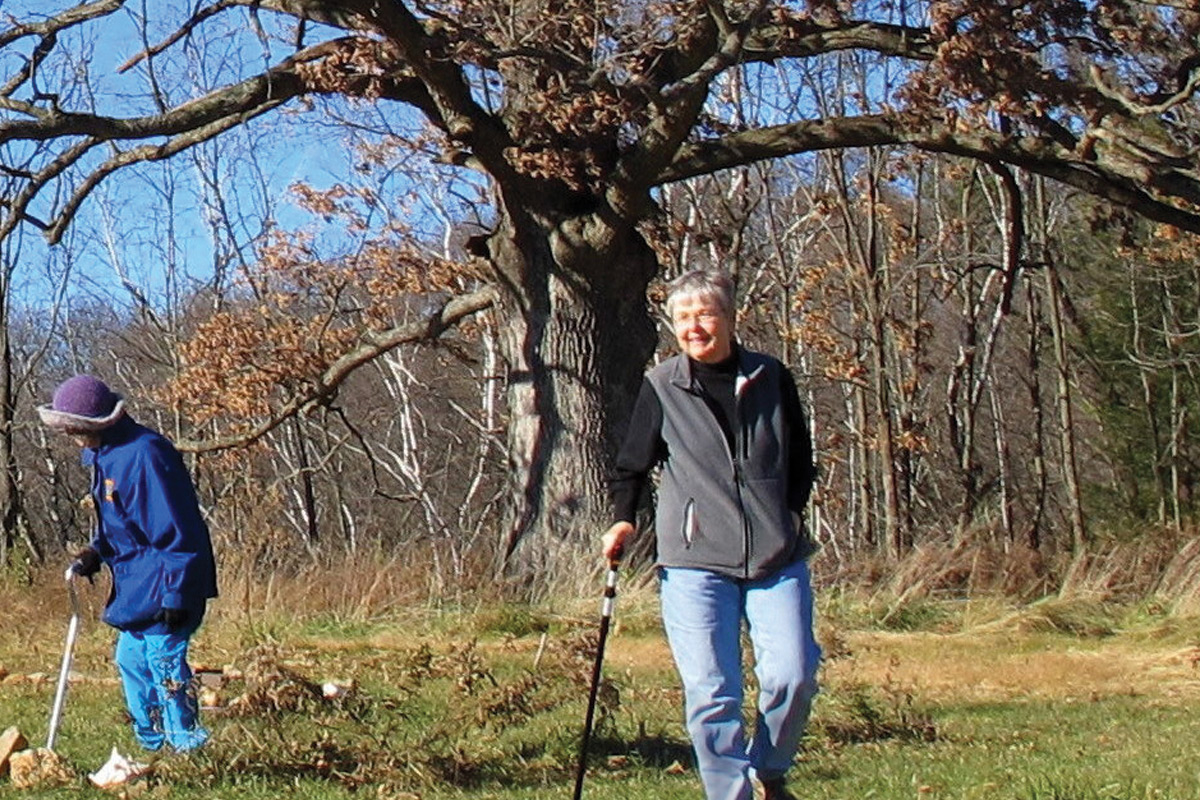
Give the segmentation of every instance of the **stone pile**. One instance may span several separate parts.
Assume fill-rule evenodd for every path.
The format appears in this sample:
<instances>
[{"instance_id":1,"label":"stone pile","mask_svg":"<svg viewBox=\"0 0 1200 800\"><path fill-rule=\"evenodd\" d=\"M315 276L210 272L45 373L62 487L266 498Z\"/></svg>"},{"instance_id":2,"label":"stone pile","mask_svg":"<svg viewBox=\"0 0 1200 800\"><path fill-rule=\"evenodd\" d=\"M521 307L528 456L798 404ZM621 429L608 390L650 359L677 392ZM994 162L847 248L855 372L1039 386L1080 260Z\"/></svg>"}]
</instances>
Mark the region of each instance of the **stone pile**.
<instances>
[{"instance_id":1,"label":"stone pile","mask_svg":"<svg viewBox=\"0 0 1200 800\"><path fill-rule=\"evenodd\" d=\"M0 733L0 776L8 775L13 786L18 789L49 788L68 785L77 781L77 775L57 754L45 748L29 749L27 740L17 727L11 727Z\"/></svg>"}]
</instances>

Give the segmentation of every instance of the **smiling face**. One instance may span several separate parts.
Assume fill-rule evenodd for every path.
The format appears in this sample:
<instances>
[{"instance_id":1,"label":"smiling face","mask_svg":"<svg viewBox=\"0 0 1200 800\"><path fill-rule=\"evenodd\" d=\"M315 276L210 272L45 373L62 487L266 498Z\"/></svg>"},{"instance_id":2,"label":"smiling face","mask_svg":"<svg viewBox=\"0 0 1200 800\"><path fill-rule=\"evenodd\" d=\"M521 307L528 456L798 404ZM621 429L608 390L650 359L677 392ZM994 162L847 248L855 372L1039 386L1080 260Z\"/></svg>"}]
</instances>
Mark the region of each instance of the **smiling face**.
<instances>
[{"instance_id":1,"label":"smiling face","mask_svg":"<svg viewBox=\"0 0 1200 800\"><path fill-rule=\"evenodd\" d=\"M701 294L689 294L674 299L671 313L674 332L680 351L695 361L712 364L725 360L732 352L732 322L728 315L714 298Z\"/></svg>"}]
</instances>

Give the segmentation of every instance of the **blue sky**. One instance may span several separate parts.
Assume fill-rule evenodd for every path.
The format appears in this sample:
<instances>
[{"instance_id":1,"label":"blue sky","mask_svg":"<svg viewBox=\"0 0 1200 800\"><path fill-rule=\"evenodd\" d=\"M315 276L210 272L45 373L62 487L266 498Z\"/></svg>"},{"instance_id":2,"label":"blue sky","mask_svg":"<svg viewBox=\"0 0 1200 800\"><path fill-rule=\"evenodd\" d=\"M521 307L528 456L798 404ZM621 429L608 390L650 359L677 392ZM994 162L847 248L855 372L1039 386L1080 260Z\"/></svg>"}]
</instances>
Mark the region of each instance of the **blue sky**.
<instances>
[{"instance_id":1,"label":"blue sky","mask_svg":"<svg viewBox=\"0 0 1200 800\"><path fill-rule=\"evenodd\" d=\"M398 106L376 107L339 101L319 101L312 111L295 102L164 162L125 167L106 179L84 204L62 244L50 249L30 226L9 244L10 258L19 258L15 279L15 302L37 306L48 302L63 268L72 269L72 300L129 303L133 296L121 287L122 282L138 287L154 305L166 304L212 278L216 264L227 263L234 252L251 259L250 246L269 217L285 228L313 224L289 204L288 187L301 180L323 188L337 182L380 179L356 169L352 138L368 135L361 128L415 130L415 124ZM156 111L149 93L151 71L145 61L122 74L117 68L142 49L135 17L143 4L134 2L131 12L121 11L90 27L72 30L60 37L60 48L41 66L38 89L57 92L67 110L87 110L91 102L101 114L132 116ZM179 43L155 60L152 77L173 105L255 73L286 56L291 28L270 26L283 19L264 11L258 16L269 36L265 41L252 30L247 12L240 8L208 22L199 35ZM168 19L149 32L151 42L166 36L185 18L190 4L171 0L155 0L150 6L156 18ZM22 19L35 19L74 4L0 0L0 12ZM82 176L82 169L57 188L43 193L30 210L45 219ZM0 51L0 67L8 74L24 63L35 40L25 39ZM54 153L37 157L29 145L16 144L0 150L6 164L44 164ZM444 221L428 206L411 210L434 235ZM366 124L356 131L330 123L331 113ZM81 164L89 169L111 154L100 148ZM407 176L395 171L386 181L402 192ZM212 221L219 216L231 223L215 236ZM338 231L325 231L324 242L337 249ZM475 196L471 184L459 184L466 196ZM0 119L20 118L12 112L0 112ZM22 99L31 98L31 86L27 86ZM56 86L57 75L71 76ZM86 84L77 80L86 71Z\"/></svg>"}]
</instances>

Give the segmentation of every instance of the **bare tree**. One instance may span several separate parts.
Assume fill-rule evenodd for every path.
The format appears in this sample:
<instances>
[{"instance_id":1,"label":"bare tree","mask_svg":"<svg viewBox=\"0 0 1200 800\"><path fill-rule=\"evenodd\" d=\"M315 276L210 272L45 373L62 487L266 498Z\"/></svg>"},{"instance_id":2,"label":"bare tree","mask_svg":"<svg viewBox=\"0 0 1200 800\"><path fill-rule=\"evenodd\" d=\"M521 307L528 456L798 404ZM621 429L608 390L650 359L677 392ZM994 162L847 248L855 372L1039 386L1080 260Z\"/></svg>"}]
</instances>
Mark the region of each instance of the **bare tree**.
<instances>
[{"instance_id":1,"label":"bare tree","mask_svg":"<svg viewBox=\"0 0 1200 800\"><path fill-rule=\"evenodd\" d=\"M759 161L850 146L916 148L1023 168L1189 231L1200 231L1200 179L1193 159L1198 15L1169 3L957 0L910 4L740 1L591 4L569 2L377 2L373 0L216 0L208 5L157 4L142 11L119 0L94 1L15 15L0 33L10 72L0 92L2 167L11 184L0 225L0 241L28 223L58 242L88 196L108 177L133 164L168 159L295 100L325 95L401 105L428 121L434 134L424 142L443 162L484 175L495 210L491 229L472 243L496 287L488 297L503 321L498 342L507 368L512 505L500 544L505 560L532 564L579 552L601 518L602 476L615 435L611 425L629 406L655 339L643 298L659 266L642 226L656 214L658 186ZM768 76L801 69L838 53L870 54L893 65L884 101L829 110L829 114L773 113L757 119L729 117L710 95L729 70L749 66ZM231 62L220 85L199 88L179 79L179 53L199 52L196 42L222 24L262 52L261 64ZM80 55L80 44L132 31L143 38L142 50L123 66L130 85L118 88L108 60ZM268 416L293 414L320 393L278 398ZM896 486L884 483L887 536L896 535ZM404 335L373 333L376 343L347 343L364 357ZM890 394L876 384L876 423L891 424ZM462 317L457 310L428 317L425 337Z\"/></svg>"}]
</instances>

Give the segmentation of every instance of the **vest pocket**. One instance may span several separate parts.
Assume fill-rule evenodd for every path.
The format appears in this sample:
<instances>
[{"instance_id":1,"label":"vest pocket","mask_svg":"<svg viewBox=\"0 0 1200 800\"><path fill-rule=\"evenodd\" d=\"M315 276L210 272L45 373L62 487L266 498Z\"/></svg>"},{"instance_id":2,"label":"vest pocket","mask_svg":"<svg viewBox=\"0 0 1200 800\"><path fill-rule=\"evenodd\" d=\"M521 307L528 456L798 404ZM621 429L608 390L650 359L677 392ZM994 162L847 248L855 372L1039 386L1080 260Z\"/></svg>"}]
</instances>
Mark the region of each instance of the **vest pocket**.
<instances>
[{"instance_id":1,"label":"vest pocket","mask_svg":"<svg viewBox=\"0 0 1200 800\"><path fill-rule=\"evenodd\" d=\"M694 539L696 528L696 524L695 503L694 499L689 499L685 505L683 517L682 536L685 548L690 548Z\"/></svg>"}]
</instances>

